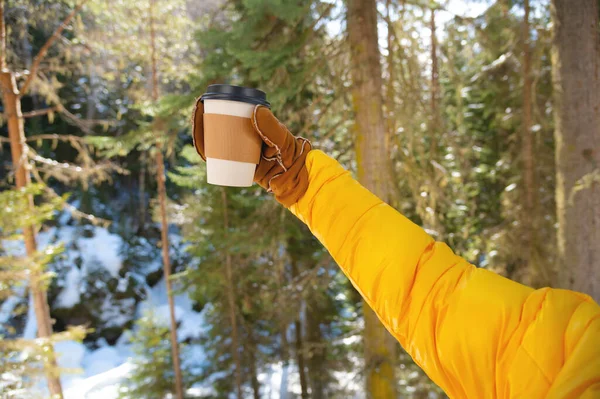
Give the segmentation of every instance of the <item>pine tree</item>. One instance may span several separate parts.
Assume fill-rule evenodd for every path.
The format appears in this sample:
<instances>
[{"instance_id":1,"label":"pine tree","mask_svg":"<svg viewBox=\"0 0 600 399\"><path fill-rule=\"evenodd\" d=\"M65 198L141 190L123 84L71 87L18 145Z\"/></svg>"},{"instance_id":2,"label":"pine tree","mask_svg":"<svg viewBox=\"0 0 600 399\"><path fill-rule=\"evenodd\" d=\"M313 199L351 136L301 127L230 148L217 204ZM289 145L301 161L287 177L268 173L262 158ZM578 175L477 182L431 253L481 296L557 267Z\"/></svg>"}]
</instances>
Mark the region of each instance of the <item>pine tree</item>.
<instances>
[{"instance_id":1,"label":"pine tree","mask_svg":"<svg viewBox=\"0 0 600 399\"><path fill-rule=\"evenodd\" d=\"M257 189L236 190L206 185L204 165L198 165L199 158L192 147L186 147L183 154L193 164L178 168L179 175L170 175L177 184L195 188L196 193L185 200L189 205L185 211L186 217L190 221L200 218L201 223L194 222L182 225L184 236L190 243L189 252L199 259L198 267L187 271L180 280L190 297L200 304L211 303L207 318L212 327L205 343L210 360L210 366L205 370L207 379L213 372L218 374L213 380L216 391L221 394L235 392L242 397L246 384L252 386L257 373L252 371L259 368L260 358L256 352L258 345L272 346L272 324L267 316L273 310L262 288L269 283L269 270L260 259L266 255L267 244L251 239L256 236L258 225L252 221L251 217L266 199Z\"/></svg>"},{"instance_id":2,"label":"pine tree","mask_svg":"<svg viewBox=\"0 0 600 399\"><path fill-rule=\"evenodd\" d=\"M553 262L553 214L554 201L547 191L553 189L553 160L548 154L553 150L552 123L547 114L551 108L549 62L549 40L547 15L538 19L530 16L530 22L536 29L535 51L530 52L531 74L531 110L528 123L536 160L532 172L537 187L531 187L524 175L525 168L518 166L523 156L523 125L526 119L523 93L525 81L520 61L516 54L522 53L525 39L523 20L512 13L506 13L501 2L489 8L481 17L471 20L457 18L448 29L449 37L441 46L449 62L442 64L441 76L444 98L446 134L442 138L446 152L439 161L448 175L444 179L445 202L443 210L446 238L455 250L477 265L489 267L514 279L533 285L547 285ZM537 211L525 219L526 205L525 198L533 193L537 199ZM482 51L474 52L474 45Z\"/></svg>"},{"instance_id":3,"label":"pine tree","mask_svg":"<svg viewBox=\"0 0 600 399\"><path fill-rule=\"evenodd\" d=\"M235 346L223 339L232 334L233 320L238 320L238 344L244 347L241 363L243 384L257 396L260 390L255 376L275 352L286 367L295 360L298 364L305 360L306 366L302 390L306 396L310 386L316 387L312 395L326 395L329 370L324 365L326 358L322 343L315 342L319 349L309 350L312 340L325 340L320 336L308 337L299 314L304 295L299 298L292 286L308 286L317 279L316 273L326 266L319 263L306 270L302 266L294 272L290 257L286 250L287 238L297 222L284 216L286 211L278 206L261 189L225 190L228 207L224 207L223 192L207 186L202 179L194 179L195 194L185 202L199 205L190 206L189 215L201 215L202 225L184 226L185 237L190 241L193 253L201 259L201 269L186 274L186 280L197 283L195 299L212 303L211 321L216 327L207 345L212 348L213 369L235 374ZM336 100L326 82L316 84L315 73L329 74L329 65L322 56L324 31L322 24L331 10L331 5L315 1L313 5L262 1L256 4L232 3L202 36L201 44L207 56L199 69L203 75L196 81L199 92L210 82L221 82L224 75L230 83L258 87L266 91L277 115L297 134L312 137L322 119L314 117L316 107L326 108ZM232 377L227 384L223 381L216 384L223 392L235 391ZM223 242L223 209L228 209L227 243ZM180 169L180 173L189 179L193 170L201 174L197 167ZM257 221L274 215L277 221L266 226ZM207 285L231 288L224 292L205 290ZM231 258L232 278L227 277L228 253ZM323 320L312 325L312 331L318 331ZM330 121L334 129L340 127L340 121ZM231 302L235 303L234 319L231 314ZM232 24L228 18L245 22ZM301 234L310 237L306 228ZM235 293L235 298L228 298L227 294ZM332 132L325 130L323 134L330 136ZM271 40L262 40L265 33ZM214 280L207 278L207 272ZM265 351L272 351L267 357Z\"/></svg>"},{"instance_id":4,"label":"pine tree","mask_svg":"<svg viewBox=\"0 0 600 399\"><path fill-rule=\"evenodd\" d=\"M132 341L134 356L134 367L128 379L119 389L119 397L123 399L160 399L174 393L174 387L175 371L171 354L170 327L163 322L159 321L153 313L149 312L138 319L132 334ZM182 389L190 384L190 374L184 368L182 375Z\"/></svg>"},{"instance_id":5,"label":"pine tree","mask_svg":"<svg viewBox=\"0 0 600 399\"><path fill-rule=\"evenodd\" d=\"M161 140L157 140L157 145L155 149L156 163L156 175L158 190L159 207L161 220L161 240L164 274L167 293L170 317L170 337L172 358L172 362L174 369L175 383L175 391L178 399L183 399L183 385L180 361L174 300L173 296L171 278L171 262L169 254L168 223L166 204L167 198L165 182L166 177L164 171L163 144ZM159 99L159 90L158 79L156 38L154 12L155 10L155 0L150 0L149 8L150 22L151 57L152 71L152 100L156 103ZM161 133L162 122L158 118L154 123L153 133L158 137Z\"/></svg>"}]
</instances>

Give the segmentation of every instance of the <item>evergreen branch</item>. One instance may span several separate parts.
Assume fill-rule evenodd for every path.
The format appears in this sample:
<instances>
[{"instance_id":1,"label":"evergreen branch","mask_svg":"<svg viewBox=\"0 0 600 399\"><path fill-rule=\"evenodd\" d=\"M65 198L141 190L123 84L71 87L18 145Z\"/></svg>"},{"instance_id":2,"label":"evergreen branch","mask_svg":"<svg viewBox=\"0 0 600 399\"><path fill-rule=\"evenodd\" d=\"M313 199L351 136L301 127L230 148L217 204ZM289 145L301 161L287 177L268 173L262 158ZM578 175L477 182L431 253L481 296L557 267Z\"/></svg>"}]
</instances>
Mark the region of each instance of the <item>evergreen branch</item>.
<instances>
[{"instance_id":1,"label":"evergreen branch","mask_svg":"<svg viewBox=\"0 0 600 399\"><path fill-rule=\"evenodd\" d=\"M95 216L81 211L72 205L65 201L62 205L73 217L79 220L86 220L95 225L104 227L108 227L111 223L109 220L101 218ZM45 192L51 197L57 199L62 197L55 191L47 185L43 178L41 176L36 168L32 168L32 175L34 179L38 182L43 185Z\"/></svg>"},{"instance_id":2,"label":"evergreen branch","mask_svg":"<svg viewBox=\"0 0 600 399\"><path fill-rule=\"evenodd\" d=\"M324 133L319 139L319 141L324 141L330 138L337 132L339 127L349 120L345 118L339 118L341 119L337 122Z\"/></svg>"},{"instance_id":3,"label":"evergreen branch","mask_svg":"<svg viewBox=\"0 0 600 399\"><path fill-rule=\"evenodd\" d=\"M82 168L79 166L65 162L58 162L58 161L43 157L37 154L35 154L30 158L45 165L55 168L59 168L65 170L73 170L77 172L81 172Z\"/></svg>"},{"instance_id":4,"label":"evergreen branch","mask_svg":"<svg viewBox=\"0 0 600 399\"><path fill-rule=\"evenodd\" d=\"M55 160L43 157L31 150L34 155L29 158L49 168L57 169L68 174L63 176L50 173L59 180L68 181L78 177L77 175L83 175L79 178L85 180L84 184L88 182L86 178L95 177L101 180L109 180L106 176L108 171L114 171L121 174L127 174L126 170L117 166L109 162L101 163L93 163L83 166L78 165L65 162L59 162ZM80 148L76 148L81 154Z\"/></svg>"},{"instance_id":5,"label":"evergreen branch","mask_svg":"<svg viewBox=\"0 0 600 399\"><path fill-rule=\"evenodd\" d=\"M67 141L68 142L77 141L83 144L87 144L86 139L82 137L71 135L47 134L36 135L27 137L25 141L31 142L41 140Z\"/></svg>"},{"instance_id":6,"label":"evergreen branch","mask_svg":"<svg viewBox=\"0 0 600 399\"><path fill-rule=\"evenodd\" d=\"M6 31L4 17L4 1L0 0L0 71L6 70L6 54L7 48L6 35Z\"/></svg>"},{"instance_id":7,"label":"evergreen branch","mask_svg":"<svg viewBox=\"0 0 600 399\"><path fill-rule=\"evenodd\" d=\"M71 340L81 341L90 330L82 326L69 326L66 331L55 333L50 337L30 339L19 338L1 341L3 350L16 350L21 351L26 348L32 348L30 349L38 348L42 349L47 345L56 342Z\"/></svg>"},{"instance_id":8,"label":"evergreen branch","mask_svg":"<svg viewBox=\"0 0 600 399\"><path fill-rule=\"evenodd\" d=\"M26 271L0 271L0 281L19 280L29 280L30 276L30 273Z\"/></svg>"},{"instance_id":9,"label":"evergreen branch","mask_svg":"<svg viewBox=\"0 0 600 399\"><path fill-rule=\"evenodd\" d=\"M47 109L36 110L28 112L24 112L23 111L22 116L24 119L31 118L48 114L56 111L59 109L59 105L54 107L46 108Z\"/></svg>"},{"instance_id":10,"label":"evergreen branch","mask_svg":"<svg viewBox=\"0 0 600 399\"><path fill-rule=\"evenodd\" d=\"M54 96L47 101L57 104L55 106L50 108L23 113L23 118L29 118L46 114L53 112L57 112L62 115L67 123L78 128L87 134L92 135L96 134L90 128L95 125L115 126L117 122L113 120L93 119L82 119L67 110L60 102L58 96Z\"/></svg>"},{"instance_id":11,"label":"evergreen branch","mask_svg":"<svg viewBox=\"0 0 600 399\"><path fill-rule=\"evenodd\" d=\"M317 31L316 27L325 17L329 16L330 12L334 9L335 3L331 3L326 6L324 11L320 14L318 18L315 19L313 23L310 27L308 36L305 38L305 42L309 42L315 34Z\"/></svg>"},{"instance_id":12,"label":"evergreen branch","mask_svg":"<svg viewBox=\"0 0 600 399\"><path fill-rule=\"evenodd\" d=\"M57 106L58 111L61 115L65 117L66 122L80 129L85 133L91 135L96 134L91 130L91 126L100 124L105 125L114 125L117 123L114 121L103 120L93 119L82 119L78 117L70 112L63 106Z\"/></svg>"},{"instance_id":13,"label":"evergreen branch","mask_svg":"<svg viewBox=\"0 0 600 399\"><path fill-rule=\"evenodd\" d=\"M576 194L581 191L586 189L590 189L595 183L600 183L600 168L596 168L579 179L575 183L571 190L568 198L568 202L569 206L573 206ZM594 162L593 159L588 159L592 162Z\"/></svg>"},{"instance_id":14,"label":"evergreen branch","mask_svg":"<svg viewBox=\"0 0 600 399\"><path fill-rule=\"evenodd\" d=\"M44 109L31 111L22 113L23 118L30 118L45 115L49 113L57 111L57 107L51 107Z\"/></svg>"},{"instance_id":15,"label":"evergreen branch","mask_svg":"<svg viewBox=\"0 0 600 399\"><path fill-rule=\"evenodd\" d=\"M49 49L52 45L60 36L63 31L77 13L78 13L88 0L83 0L78 6L74 8L70 14L66 17L60 25L42 47L34 59L28 76L20 91L20 95L21 97L25 95L37 73L39 67L42 61L46 55Z\"/></svg>"},{"instance_id":16,"label":"evergreen branch","mask_svg":"<svg viewBox=\"0 0 600 399\"><path fill-rule=\"evenodd\" d=\"M207 28L209 30L213 29L213 26L216 20L217 20L217 16L225 11L233 2L232 0L225 0L227 1L223 1L221 5L214 10L211 14L208 19L210 21Z\"/></svg>"}]
</instances>

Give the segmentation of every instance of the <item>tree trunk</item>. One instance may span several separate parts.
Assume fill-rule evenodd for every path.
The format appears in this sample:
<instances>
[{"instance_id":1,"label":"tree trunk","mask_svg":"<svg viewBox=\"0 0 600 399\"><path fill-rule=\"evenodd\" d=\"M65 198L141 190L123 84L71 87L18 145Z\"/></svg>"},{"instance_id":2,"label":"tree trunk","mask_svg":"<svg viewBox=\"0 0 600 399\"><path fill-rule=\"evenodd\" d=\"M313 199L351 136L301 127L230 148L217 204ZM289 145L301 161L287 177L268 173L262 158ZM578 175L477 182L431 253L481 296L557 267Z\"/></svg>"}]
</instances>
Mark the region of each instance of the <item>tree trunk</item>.
<instances>
[{"instance_id":1,"label":"tree trunk","mask_svg":"<svg viewBox=\"0 0 600 399\"><path fill-rule=\"evenodd\" d=\"M325 343L320 328L320 315L317 301L307 298L306 321L306 342L305 346L307 353L307 362L308 378L311 391L311 399L324 399L327 397L326 392L326 356Z\"/></svg>"},{"instance_id":2,"label":"tree trunk","mask_svg":"<svg viewBox=\"0 0 600 399\"><path fill-rule=\"evenodd\" d=\"M248 365L250 373L250 380L252 388L253 394L253 399L260 399L260 384L258 380L257 366L257 362L256 355L257 347L256 342L253 335L253 331L251 329L247 331L248 343L245 347L244 353L248 353Z\"/></svg>"},{"instance_id":3,"label":"tree trunk","mask_svg":"<svg viewBox=\"0 0 600 399\"><path fill-rule=\"evenodd\" d=\"M175 392L178 399L184 399L183 385L183 381L180 362L179 349L177 334L177 326L174 301L171 282L171 269L169 253L168 225L166 205L166 193L164 163L162 151L162 143L158 142L155 149L156 174L161 221L161 241L164 272L168 302L170 317L170 330L171 352L175 378ZM150 15L151 50L152 72L152 100L157 103L159 97L158 86L157 56L156 52L154 11L155 0L150 0L150 5L149 9ZM156 138L161 134L162 123L156 120L154 125Z\"/></svg>"},{"instance_id":4,"label":"tree trunk","mask_svg":"<svg viewBox=\"0 0 600 399\"><path fill-rule=\"evenodd\" d=\"M161 146L157 146L156 151L157 181L161 220L161 239L163 263L170 318L170 334L172 358L175 376L175 391L178 399L183 399L184 395L183 390L183 380L181 370L178 341L177 336L177 325L171 279L171 268L169 254L168 223L166 205L166 197L165 176L163 155Z\"/></svg>"},{"instance_id":5,"label":"tree trunk","mask_svg":"<svg viewBox=\"0 0 600 399\"><path fill-rule=\"evenodd\" d=\"M535 264L535 253L536 243L535 239L536 229L536 188L534 153L534 139L532 129L532 88L531 65L530 28L529 18L530 14L530 7L529 0L524 0L523 53L523 115L521 145L522 183L523 203L521 221L523 228L524 249L523 258L524 262L526 283L533 284L533 279L541 279L540 272Z\"/></svg>"},{"instance_id":6,"label":"tree trunk","mask_svg":"<svg viewBox=\"0 0 600 399\"><path fill-rule=\"evenodd\" d=\"M391 19L392 9L391 0L386 0L387 43L387 47L388 53L387 58L388 78L386 86L386 91L387 101L385 102L387 110L386 118L387 126L387 130L385 138L385 152L389 158L391 156L391 141L396 132L395 103L395 89L394 85L396 80L394 61L395 54L394 47L396 39L395 36L395 30Z\"/></svg>"},{"instance_id":7,"label":"tree trunk","mask_svg":"<svg viewBox=\"0 0 600 399\"><path fill-rule=\"evenodd\" d=\"M295 348L301 391L301 399L309 399L307 376L306 378L305 352L302 335L301 308L298 315L298 316L294 322L295 336ZM293 254L291 254L292 258L291 260L292 278L296 278L298 275L298 267L296 259L293 258Z\"/></svg>"},{"instance_id":8,"label":"tree trunk","mask_svg":"<svg viewBox=\"0 0 600 399\"><path fill-rule=\"evenodd\" d=\"M504 18L507 18L511 5L511 1L513 0L500 0L499 2L501 7L502 13Z\"/></svg>"},{"instance_id":9,"label":"tree trunk","mask_svg":"<svg viewBox=\"0 0 600 399\"><path fill-rule=\"evenodd\" d=\"M8 70L6 60L7 51L6 32L4 20L4 1L0 0L0 85L4 110L4 116L7 120L12 160L15 176L15 184L18 189L26 188L30 183L30 175L26 167L28 162L25 138L23 117L21 109L21 99L14 74ZM46 291L41 280L41 270L32 270L30 278L30 288L36 319L38 337L50 340L52 334L52 326ZM53 345L49 343L48 347L49 367L46 371L47 384L51 395L58 398L62 398L62 388L55 358ZM32 258L35 254L37 248L34 226L30 225L23 229L24 240L27 256ZM28 200L30 210L34 208L33 196L29 196Z\"/></svg>"},{"instance_id":10,"label":"tree trunk","mask_svg":"<svg viewBox=\"0 0 600 399\"><path fill-rule=\"evenodd\" d=\"M251 366L251 384L253 392L253 399L261 399L260 394L260 384L258 380L256 366L257 365L253 363Z\"/></svg>"},{"instance_id":11,"label":"tree trunk","mask_svg":"<svg viewBox=\"0 0 600 399\"><path fill-rule=\"evenodd\" d=\"M287 335L288 327L289 326L288 311L285 307L281 307L277 316L279 320L280 338L281 342L280 347L280 357L283 365L286 366L289 364L290 353ZM286 260L279 252L279 243L278 241L274 251L274 255L276 259L277 269L277 282L280 292L284 292L287 283L285 269ZM280 233L284 235L284 221L283 217L288 210L282 209L280 220L281 226Z\"/></svg>"},{"instance_id":12,"label":"tree trunk","mask_svg":"<svg viewBox=\"0 0 600 399\"><path fill-rule=\"evenodd\" d=\"M438 136L440 132L441 121L439 109L439 95L440 91L439 82L439 74L437 48L438 46L436 32L436 10L433 6L430 10L431 52L431 61L432 63L430 81L430 118L429 122L430 140L429 157L431 162L427 165L427 170L429 174L430 186L427 199L429 210L426 209L423 218L426 224L440 236L442 233L443 227L438 217L437 208L439 193L438 189L437 172L433 165L433 161L437 161L438 155Z\"/></svg>"},{"instance_id":13,"label":"tree trunk","mask_svg":"<svg viewBox=\"0 0 600 399\"><path fill-rule=\"evenodd\" d=\"M377 23L377 8L375 0L347 0L347 22L348 36L351 52L351 73L353 84L352 90L354 107L356 114L356 155L358 178L361 183L384 201L389 201L389 166L389 157L385 150L386 130L383 116L382 83L380 55L378 44ZM364 302L363 307L365 323L364 342L365 349L366 389L368 398L396 398L396 382L394 374L396 343L388 333L368 305Z\"/></svg>"},{"instance_id":14,"label":"tree trunk","mask_svg":"<svg viewBox=\"0 0 600 399\"><path fill-rule=\"evenodd\" d=\"M439 132L439 113L438 109L439 87L438 56L437 58L437 42L436 29L435 8L431 8L430 13L431 48L431 60L432 64L431 73L431 87L430 110L431 114L430 116L431 120L430 124L431 140L430 152L434 155L437 151L437 135Z\"/></svg>"},{"instance_id":15,"label":"tree trunk","mask_svg":"<svg viewBox=\"0 0 600 399\"><path fill-rule=\"evenodd\" d=\"M139 175L138 180L139 188L139 208L137 211L139 215L139 231L143 231L145 229L146 215L146 161L140 153L139 162Z\"/></svg>"},{"instance_id":16,"label":"tree trunk","mask_svg":"<svg viewBox=\"0 0 600 399\"><path fill-rule=\"evenodd\" d=\"M0 86L2 90L2 98L4 109L4 114L7 121L13 167L15 171L15 186L20 189L27 187L30 183L30 177L29 172L26 168L28 161L26 151L24 127L19 93L13 73L4 68L0 73ZM32 270L30 280L30 287L36 319L39 338L50 339L52 335L52 327L46 291L41 281L41 270ZM53 352L53 346L49 344L49 352L50 364L46 375L49 391L55 397L62 398L62 389ZM26 251L27 256L31 258L36 254L36 239L34 225L24 227L23 232ZM34 208L33 199L30 195L28 199L30 210ZM3 52L1 63L5 66L4 60L5 52ZM3 10L3 2L0 10ZM2 46L4 51L6 46Z\"/></svg>"},{"instance_id":17,"label":"tree trunk","mask_svg":"<svg viewBox=\"0 0 600 399\"><path fill-rule=\"evenodd\" d=\"M302 327L300 319L296 319L294 324L295 326L295 336L296 340L295 344L297 361L301 390L301 399L307 399L309 398L307 381L305 367L304 352L304 348L302 338Z\"/></svg>"},{"instance_id":18,"label":"tree trunk","mask_svg":"<svg viewBox=\"0 0 600 399\"><path fill-rule=\"evenodd\" d=\"M236 311L236 301L234 288L231 255L229 249L225 248L225 255L226 259L225 266L225 272L228 304L230 321L231 325L232 355L235 367L234 374L237 397L239 399L243 399L242 388L242 377L241 362L239 350L239 340ZM225 188L221 187L222 200L224 212L224 242L227 242L228 238L229 223L227 194Z\"/></svg>"},{"instance_id":19,"label":"tree trunk","mask_svg":"<svg viewBox=\"0 0 600 399\"><path fill-rule=\"evenodd\" d=\"M95 119L96 115L96 111L98 102L97 95L98 97L98 80L96 66L90 57L87 63L88 74L89 80L89 91L87 96L86 113L86 119L90 120Z\"/></svg>"},{"instance_id":20,"label":"tree trunk","mask_svg":"<svg viewBox=\"0 0 600 399\"><path fill-rule=\"evenodd\" d=\"M556 191L558 226L558 273L556 285L590 294L596 301L600 301L600 73L599 0L552 0L552 16L554 25L553 66L557 184Z\"/></svg>"}]
</instances>

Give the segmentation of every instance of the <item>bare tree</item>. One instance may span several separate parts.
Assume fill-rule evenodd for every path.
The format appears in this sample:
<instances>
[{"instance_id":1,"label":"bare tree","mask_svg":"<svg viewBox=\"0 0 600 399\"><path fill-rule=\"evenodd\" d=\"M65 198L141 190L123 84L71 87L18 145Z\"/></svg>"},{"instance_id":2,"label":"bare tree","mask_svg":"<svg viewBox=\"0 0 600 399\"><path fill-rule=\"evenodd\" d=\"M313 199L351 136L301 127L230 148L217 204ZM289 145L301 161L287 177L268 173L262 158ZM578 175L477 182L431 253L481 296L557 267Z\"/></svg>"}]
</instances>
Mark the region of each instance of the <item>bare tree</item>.
<instances>
[{"instance_id":1,"label":"bare tree","mask_svg":"<svg viewBox=\"0 0 600 399\"><path fill-rule=\"evenodd\" d=\"M231 254L229 248L225 248L225 276L229 316L231 325L231 350L235 368L234 372L237 398L243 399L242 386L242 376L241 363L238 326L237 322L236 299L233 277L232 263ZM226 189L222 186L221 190L223 209L224 242L227 242L228 238L229 222L228 201Z\"/></svg>"},{"instance_id":2,"label":"bare tree","mask_svg":"<svg viewBox=\"0 0 600 399\"><path fill-rule=\"evenodd\" d=\"M168 222L166 204L166 192L164 162L162 151L162 140L158 139L155 149L156 175L161 222L161 243L164 273L170 317L170 335L172 359L175 377L175 391L178 399L184 399L183 386L183 381L180 362L178 339L177 338L177 325L171 279L171 267L169 253ZM151 61L152 71L152 100L156 103L159 99L159 91L157 62L156 39L154 9L156 0L150 0L149 10L150 18ZM154 123L155 135L158 137L164 126L158 118Z\"/></svg>"}]
</instances>

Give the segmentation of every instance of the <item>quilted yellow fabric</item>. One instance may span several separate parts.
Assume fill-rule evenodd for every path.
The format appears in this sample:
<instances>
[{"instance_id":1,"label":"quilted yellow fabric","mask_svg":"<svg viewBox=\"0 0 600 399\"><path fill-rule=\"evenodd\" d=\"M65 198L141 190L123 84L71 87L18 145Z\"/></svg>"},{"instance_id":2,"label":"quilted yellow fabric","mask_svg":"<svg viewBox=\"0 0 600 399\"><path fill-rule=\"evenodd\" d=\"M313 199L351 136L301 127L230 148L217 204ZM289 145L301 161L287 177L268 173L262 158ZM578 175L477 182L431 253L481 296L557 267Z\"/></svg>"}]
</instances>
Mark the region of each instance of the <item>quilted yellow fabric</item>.
<instances>
[{"instance_id":1,"label":"quilted yellow fabric","mask_svg":"<svg viewBox=\"0 0 600 399\"><path fill-rule=\"evenodd\" d=\"M364 188L334 160L319 151L310 151L306 163L309 174L309 186L305 195L289 209L305 223L329 251L344 272L390 332L434 381L452 398L600 398L600 307L588 296L571 291L547 288L535 290L504 278L489 271L475 267L453 253L445 244L436 242L420 228Z\"/></svg>"}]
</instances>

